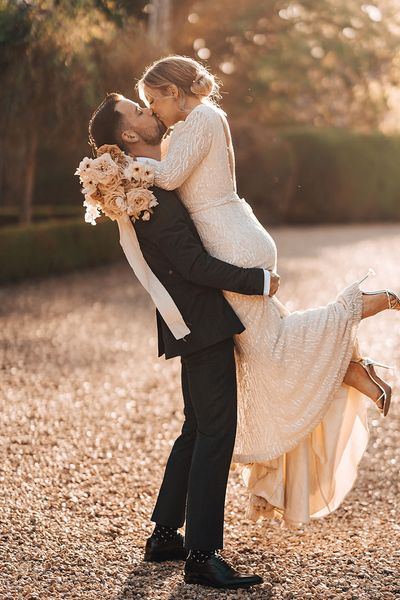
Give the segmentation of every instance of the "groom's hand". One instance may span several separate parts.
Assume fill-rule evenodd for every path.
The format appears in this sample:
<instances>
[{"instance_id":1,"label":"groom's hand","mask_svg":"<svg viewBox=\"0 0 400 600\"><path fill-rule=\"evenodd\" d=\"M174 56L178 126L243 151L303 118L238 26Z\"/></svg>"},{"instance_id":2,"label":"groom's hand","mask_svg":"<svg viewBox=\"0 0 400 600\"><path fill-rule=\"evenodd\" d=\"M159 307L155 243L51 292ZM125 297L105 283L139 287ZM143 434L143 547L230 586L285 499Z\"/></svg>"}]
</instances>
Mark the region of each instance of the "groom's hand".
<instances>
[{"instance_id":1,"label":"groom's hand","mask_svg":"<svg viewBox=\"0 0 400 600\"><path fill-rule=\"evenodd\" d=\"M270 287L269 296L271 296L275 295L278 290L280 283L280 276L276 273L272 271L270 277Z\"/></svg>"}]
</instances>

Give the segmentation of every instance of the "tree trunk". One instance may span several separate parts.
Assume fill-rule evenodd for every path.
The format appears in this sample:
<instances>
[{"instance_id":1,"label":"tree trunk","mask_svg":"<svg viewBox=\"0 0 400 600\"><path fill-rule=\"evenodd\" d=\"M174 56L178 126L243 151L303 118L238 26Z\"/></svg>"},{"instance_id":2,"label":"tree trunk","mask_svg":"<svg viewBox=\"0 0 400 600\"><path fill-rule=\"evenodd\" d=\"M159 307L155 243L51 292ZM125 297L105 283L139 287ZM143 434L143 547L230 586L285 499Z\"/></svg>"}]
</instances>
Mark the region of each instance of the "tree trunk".
<instances>
[{"instance_id":1,"label":"tree trunk","mask_svg":"<svg viewBox=\"0 0 400 600\"><path fill-rule=\"evenodd\" d=\"M32 215L33 195L36 170L37 150L38 138L36 129L33 129L30 133L27 148L24 169L24 176L22 202L21 206L20 223L23 224L30 224L32 220Z\"/></svg>"},{"instance_id":2,"label":"tree trunk","mask_svg":"<svg viewBox=\"0 0 400 600\"><path fill-rule=\"evenodd\" d=\"M172 11L171 4L171 0L151 0L152 9L150 13L149 28L150 35L154 43L158 45L161 50L167 50L170 44L171 28L171 15Z\"/></svg>"},{"instance_id":3,"label":"tree trunk","mask_svg":"<svg viewBox=\"0 0 400 600\"><path fill-rule=\"evenodd\" d=\"M0 140L0 205L6 203L6 192L5 171L5 142L2 140Z\"/></svg>"}]
</instances>

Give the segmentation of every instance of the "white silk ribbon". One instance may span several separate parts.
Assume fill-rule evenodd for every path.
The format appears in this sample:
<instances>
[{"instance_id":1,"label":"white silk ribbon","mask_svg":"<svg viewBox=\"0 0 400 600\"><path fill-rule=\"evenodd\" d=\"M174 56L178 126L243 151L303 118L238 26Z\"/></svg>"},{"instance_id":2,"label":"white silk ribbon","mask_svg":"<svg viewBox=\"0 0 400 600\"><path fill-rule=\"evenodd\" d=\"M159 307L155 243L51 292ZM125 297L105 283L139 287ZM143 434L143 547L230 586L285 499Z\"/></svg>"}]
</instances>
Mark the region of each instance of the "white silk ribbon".
<instances>
[{"instance_id":1,"label":"white silk ribbon","mask_svg":"<svg viewBox=\"0 0 400 600\"><path fill-rule=\"evenodd\" d=\"M136 232L128 216L118 217L117 219L120 237L120 243L127 259L136 276L142 285L150 295L153 301L165 322L175 338L180 340L190 333L190 329L186 325L180 312L169 293L150 269L142 253L137 237Z\"/></svg>"}]
</instances>

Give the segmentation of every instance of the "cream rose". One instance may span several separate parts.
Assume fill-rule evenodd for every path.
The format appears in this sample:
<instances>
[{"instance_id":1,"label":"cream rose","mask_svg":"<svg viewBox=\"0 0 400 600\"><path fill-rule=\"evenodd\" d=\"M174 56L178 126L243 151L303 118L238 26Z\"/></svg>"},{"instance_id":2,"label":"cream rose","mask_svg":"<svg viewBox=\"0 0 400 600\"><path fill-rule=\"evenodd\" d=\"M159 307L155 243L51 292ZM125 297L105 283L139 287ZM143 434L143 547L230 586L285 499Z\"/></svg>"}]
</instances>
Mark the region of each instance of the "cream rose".
<instances>
[{"instance_id":1,"label":"cream rose","mask_svg":"<svg viewBox=\"0 0 400 600\"><path fill-rule=\"evenodd\" d=\"M103 144L97 151L97 156L99 157L107 153L108 153L115 162L118 163L124 159L126 155L125 156L124 152L116 145Z\"/></svg>"},{"instance_id":2,"label":"cream rose","mask_svg":"<svg viewBox=\"0 0 400 600\"><path fill-rule=\"evenodd\" d=\"M113 220L125 213L127 209L126 199L123 187L121 186L103 195L102 207L101 208L106 215Z\"/></svg>"},{"instance_id":3,"label":"cream rose","mask_svg":"<svg viewBox=\"0 0 400 600\"><path fill-rule=\"evenodd\" d=\"M92 161L92 168L95 169L99 183L106 184L110 182L117 176L119 172L118 165L114 161L109 153L105 153Z\"/></svg>"},{"instance_id":4,"label":"cream rose","mask_svg":"<svg viewBox=\"0 0 400 600\"><path fill-rule=\"evenodd\" d=\"M133 217L135 220L139 218L142 211L147 211L152 213L151 206L155 206L157 203L153 193L147 189L143 188L138 188L130 190L127 194L127 211L128 215Z\"/></svg>"},{"instance_id":5,"label":"cream rose","mask_svg":"<svg viewBox=\"0 0 400 600\"><path fill-rule=\"evenodd\" d=\"M147 189L153 184L154 174L153 168L149 165L137 162L132 157L127 155L116 145L103 145L98 149L97 158L93 159L86 157L81 161L74 174L79 175L82 186L82 192L85 197L84 205L86 209L85 220L95 225L97 217L101 216L101 212L113 220L120 217L128 220L130 216L134 222L136 219L149 220L154 208L158 203L153 193Z\"/></svg>"}]
</instances>

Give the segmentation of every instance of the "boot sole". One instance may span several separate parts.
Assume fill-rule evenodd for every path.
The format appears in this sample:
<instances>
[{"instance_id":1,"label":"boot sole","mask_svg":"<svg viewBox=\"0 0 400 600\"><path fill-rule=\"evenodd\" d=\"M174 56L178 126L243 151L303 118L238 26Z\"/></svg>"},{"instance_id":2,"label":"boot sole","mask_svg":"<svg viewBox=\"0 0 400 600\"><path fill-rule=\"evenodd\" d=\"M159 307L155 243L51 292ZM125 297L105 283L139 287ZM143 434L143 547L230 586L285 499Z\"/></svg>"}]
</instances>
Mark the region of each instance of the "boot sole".
<instances>
[{"instance_id":1,"label":"boot sole","mask_svg":"<svg viewBox=\"0 0 400 600\"><path fill-rule=\"evenodd\" d=\"M145 562L156 562L179 561L185 561L187 558L187 554L182 553L182 551L175 551L177 552L162 553L151 555L153 554L145 554L144 559Z\"/></svg>"},{"instance_id":2,"label":"boot sole","mask_svg":"<svg viewBox=\"0 0 400 600\"><path fill-rule=\"evenodd\" d=\"M202 585L204 586L211 587L219 589L238 589L242 588L243 589L248 588L254 585L258 585L263 582L247 583L235 583L223 585L224 584L218 584L202 578L191 575L184 575L184 582L188 584Z\"/></svg>"}]
</instances>

